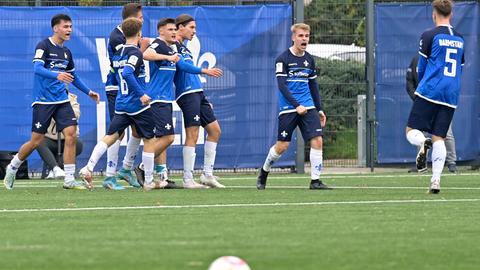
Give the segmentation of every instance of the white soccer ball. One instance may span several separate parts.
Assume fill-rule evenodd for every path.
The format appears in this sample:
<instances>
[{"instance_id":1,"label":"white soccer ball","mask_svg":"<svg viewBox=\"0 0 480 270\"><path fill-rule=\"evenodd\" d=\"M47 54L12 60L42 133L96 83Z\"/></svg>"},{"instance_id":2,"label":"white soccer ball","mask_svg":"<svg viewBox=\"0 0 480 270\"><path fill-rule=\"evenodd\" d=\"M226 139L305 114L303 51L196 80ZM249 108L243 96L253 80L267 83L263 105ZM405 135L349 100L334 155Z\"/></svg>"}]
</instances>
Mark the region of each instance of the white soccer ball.
<instances>
[{"instance_id":1,"label":"white soccer ball","mask_svg":"<svg viewBox=\"0 0 480 270\"><path fill-rule=\"evenodd\" d=\"M217 259L213 262L212 263L208 269L209 270L251 270L247 263L243 260L240 258L233 256L224 256Z\"/></svg>"}]
</instances>

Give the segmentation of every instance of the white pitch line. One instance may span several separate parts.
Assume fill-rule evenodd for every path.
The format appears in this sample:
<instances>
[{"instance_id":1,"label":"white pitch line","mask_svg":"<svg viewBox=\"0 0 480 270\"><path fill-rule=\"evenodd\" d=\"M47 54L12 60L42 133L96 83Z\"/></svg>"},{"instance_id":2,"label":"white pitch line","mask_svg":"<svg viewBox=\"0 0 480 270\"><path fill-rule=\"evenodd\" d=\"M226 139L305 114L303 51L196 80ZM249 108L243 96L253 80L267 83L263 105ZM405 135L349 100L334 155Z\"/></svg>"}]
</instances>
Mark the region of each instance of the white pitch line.
<instances>
[{"instance_id":1,"label":"white pitch line","mask_svg":"<svg viewBox=\"0 0 480 270\"><path fill-rule=\"evenodd\" d=\"M83 211L121 210L157 209L178 209L201 208L228 208L251 207L268 207L291 206L311 206L334 205L357 205L380 204L400 204L423 203L429 203L466 202L480 202L480 199L433 199L431 200L387 200L365 201L335 201L313 202L301 202L287 203L289 202L281 203L257 203L249 204L245 203L229 204L217 204L195 205L172 205L150 206L134 206L112 207L96 207L74 208L56 208L34 209L4 209L0 210L0 213L45 212L60 212Z\"/></svg>"}]
</instances>

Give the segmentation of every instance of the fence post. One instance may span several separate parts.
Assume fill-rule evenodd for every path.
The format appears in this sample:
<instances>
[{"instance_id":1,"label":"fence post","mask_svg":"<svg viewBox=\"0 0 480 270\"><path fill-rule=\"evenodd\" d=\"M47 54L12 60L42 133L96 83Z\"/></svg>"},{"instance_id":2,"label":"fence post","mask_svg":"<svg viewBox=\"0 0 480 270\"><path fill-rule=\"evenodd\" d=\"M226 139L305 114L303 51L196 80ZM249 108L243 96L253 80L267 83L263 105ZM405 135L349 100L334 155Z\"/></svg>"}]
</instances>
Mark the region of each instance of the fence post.
<instances>
[{"instance_id":1,"label":"fence post","mask_svg":"<svg viewBox=\"0 0 480 270\"><path fill-rule=\"evenodd\" d=\"M375 49L374 30L374 0L367 0L366 5L366 43L367 47L366 50L366 66L367 88L367 93L366 102L367 110L366 114L367 118L367 134L366 138L367 150L367 166L370 166L372 173L374 169L375 147L375 141L374 137L375 131L375 75L374 51Z\"/></svg>"},{"instance_id":2,"label":"fence post","mask_svg":"<svg viewBox=\"0 0 480 270\"><path fill-rule=\"evenodd\" d=\"M366 143L366 125L367 127L366 120L366 95L358 95L357 98L357 161L357 165L360 167L366 167L366 154L367 150Z\"/></svg>"},{"instance_id":3,"label":"fence post","mask_svg":"<svg viewBox=\"0 0 480 270\"><path fill-rule=\"evenodd\" d=\"M38 7L42 5L42 0L35 0L35 6Z\"/></svg>"}]
</instances>

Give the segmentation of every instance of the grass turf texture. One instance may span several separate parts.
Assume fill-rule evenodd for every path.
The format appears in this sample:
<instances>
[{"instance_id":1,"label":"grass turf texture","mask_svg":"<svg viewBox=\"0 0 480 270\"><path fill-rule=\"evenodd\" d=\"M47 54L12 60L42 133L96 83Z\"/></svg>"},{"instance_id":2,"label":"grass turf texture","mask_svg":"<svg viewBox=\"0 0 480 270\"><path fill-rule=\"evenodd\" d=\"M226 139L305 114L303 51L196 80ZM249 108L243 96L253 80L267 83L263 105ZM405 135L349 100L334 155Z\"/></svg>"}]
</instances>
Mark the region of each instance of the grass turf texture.
<instances>
[{"instance_id":1,"label":"grass turf texture","mask_svg":"<svg viewBox=\"0 0 480 270\"><path fill-rule=\"evenodd\" d=\"M98 181L95 191L61 190L61 182L43 181L17 181L13 191L0 190L0 269L206 269L215 258L224 255L233 255L245 258L253 270L304 269L476 269L480 263L480 236L478 226L480 222L480 180L478 174L464 175L446 175L442 180L442 192L438 195L426 195L429 176L384 174L386 175L324 176L325 181L337 189L329 191L313 191L306 189L309 181L307 175L271 175L265 191L254 190L255 175L224 176L221 181L232 188L221 190L156 190L148 192L132 189L114 192L101 189ZM9 212L1 209L62 209L123 206L184 206L184 208L123 209L67 211Z\"/></svg>"}]
</instances>

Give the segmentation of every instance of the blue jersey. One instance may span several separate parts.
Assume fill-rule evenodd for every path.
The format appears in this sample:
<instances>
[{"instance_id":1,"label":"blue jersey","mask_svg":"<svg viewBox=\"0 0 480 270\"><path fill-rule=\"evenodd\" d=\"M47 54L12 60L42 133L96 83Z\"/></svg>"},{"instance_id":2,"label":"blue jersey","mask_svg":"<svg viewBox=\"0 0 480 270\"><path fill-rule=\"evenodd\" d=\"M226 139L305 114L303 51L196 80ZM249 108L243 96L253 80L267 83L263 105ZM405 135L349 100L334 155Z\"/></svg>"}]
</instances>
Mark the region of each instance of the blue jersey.
<instances>
[{"instance_id":1,"label":"blue jersey","mask_svg":"<svg viewBox=\"0 0 480 270\"><path fill-rule=\"evenodd\" d=\"M303 56L295 56L289 48L276 59L276 76L278 77L282 76L287 78L286 79L288 89L297 102L308 109L316 108L309 88L309 80L315 79L317 77L315 69L315 62L312 56L306 51ZM296 111L294 106L290 103L284 95L279 90L278 94L280 114L292 112Z\"/></svg>"},{"instance_id":2,"label":"blue jersey","mask_svg":"<svg viewBox=\"0 0 480 270\"><path fill-rule=\"evenodd\" d=\"M105 85L105 91L113 91L118 90L118 83L116 79L116 75L113 68L113 63L112 58L114 54L118 52L126 42L126 39L121 29L120 25L113 29L109 37L107 50L108 50L110 65L110 70L107 75L107 79Z\"/></svg>"},{"instance_id":3,"label":"blue jersey","mask_svg":"<svg viewBox=\"0 0 480 270\"><path fill-rule=\"evenodd\" d=\"M53 72L74 72L74 64L72 55L68 47L56 45L51 38L47 38L37 44L34 57L33 62L41 62L46 69ZM65 83L56 79L46 78L36 74L34 75L33 92L33 96L34 100L32 106L35 104L56 104L69 102L68 95L66 89Z\"/></svg>"},{"instance_id":4,"label":"blue jersey","mask_svg":"<svg viewBox=\"0 0 480 270\"><path fill-rule=\"evenodd\" d=\"M451 107L456 108L458 101L462 71L462 67L464 63L464 38L459 34L449 25L443 25L427 31L422 34L420 42L420 48L419 52L420 56L418 67L418 72L420 81L415 94L431 102Z\"/></svg>"},{"instance_id":5,"label":"blue jersey","mask_svg":"<svg viewBox=\"0 0 480 270\"><path fill-rule=\"evenodd\" d=\"M112 59L117 81L119 82L119 92L117 95L115 107L115 113L120 114L126 113L130 115L134 115L139 113L150 107L149 105L145 106L141 103L140 99L142 95L134 91L130 90L125 80L122 76L123 68L128 65L131 66L134 70L135 79L143 91L145 91L145 72L143 59L143 55L140 51L137 46L131 45L123 45L119 51L113 55Z\"/></svg>"},{"instance_id":6,"label":"blue jersey","mask_svg":"<svg viewBox=\"0 0 480 270\"><path fill-rule=\"evenodd\" d=\"M203 92L202 85L200 78L198 74L194 74L178 70L175 74L174 80L175 86L175 95L177 100L182 96L186 94L197 92ZM176 51L183 57L185 61L193 65L193 58L192 54L185 45L179 42L176 42L175 47Z\"/></svg>"},{"instance_id":7,"label":"blue jersey","mask_svg":"<svg viewBox=\"0 0 480 270\"><path fill-rule=\"evenodd\" d=\"M173 62L165 60L161 61L149 61L150 75L150 81L147 87L147 94L152 98L152 103L157 102L172 103L175 99L175 94L173 90L173 81L175 74L176 70L176 64ZM156 53L164 55L174 55L175 51L170 47L161 39L157 38L152 43L149 48L155 50Z\"/></svg>"}]
</instances>

